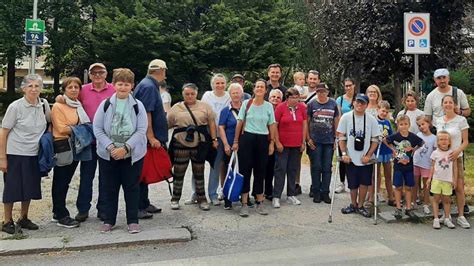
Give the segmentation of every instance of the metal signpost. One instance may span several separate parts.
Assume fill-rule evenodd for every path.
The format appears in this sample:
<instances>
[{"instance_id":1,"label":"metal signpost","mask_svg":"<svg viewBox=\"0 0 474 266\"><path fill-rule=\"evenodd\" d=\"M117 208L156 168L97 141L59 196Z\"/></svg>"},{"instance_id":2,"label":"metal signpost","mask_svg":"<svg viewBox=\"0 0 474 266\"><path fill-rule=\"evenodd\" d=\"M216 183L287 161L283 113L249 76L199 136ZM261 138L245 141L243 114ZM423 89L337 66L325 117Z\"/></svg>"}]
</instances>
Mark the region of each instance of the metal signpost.
<instances>
[{"instance_id":1,"label":"metal signpost","mask_svg":"<svg viewBox=\"0 0 474 266\"><path fill-rule=\"evenodd\" d=\"M26 19L25 26L25 44L31 46L32 46L31 53L31 60L29 72L31 74L35 74L36 48L37 44L40 46L44 44L45 22L37 19L37 11L38 1L34 0L33 9L33 19Z\"/></svg>"},{"instance_id":2,"label":"metal signpost","mask_svg":"<svg viewBox=\"0 0 474 266\"><path fill-rule=\"evenodd\" d=\"M405 54L414 54L415 82L415 90L418 94L419 90L419 75L418 54L430 54L430 13L416 13L410 12L408 13L404 13L404 50Z\"/></svg>"}]
</instances>

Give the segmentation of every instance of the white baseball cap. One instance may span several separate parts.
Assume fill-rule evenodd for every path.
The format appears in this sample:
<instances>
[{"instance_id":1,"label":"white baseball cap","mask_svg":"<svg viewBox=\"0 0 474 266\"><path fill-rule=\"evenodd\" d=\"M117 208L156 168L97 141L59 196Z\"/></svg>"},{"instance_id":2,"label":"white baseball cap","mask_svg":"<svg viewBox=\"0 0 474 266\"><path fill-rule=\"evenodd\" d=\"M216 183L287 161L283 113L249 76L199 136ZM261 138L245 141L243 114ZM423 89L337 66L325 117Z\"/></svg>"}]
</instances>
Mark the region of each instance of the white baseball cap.
<instances>
[{"instance_id":1,"label":"white baseball cap","mask_svg":"<svg viewBox=\"0 0 474 266\"><path fill-rule=\"evenodd\" d=\"M433 74L434 78L437 78L441 76L449 76L449 72L448 69L444 68L440 68L440 69L435 70L434 75Z\"/></svg>"},{"instance_id":2,"label":"white baseball cap","mask_svg":"<svg viewBox=\"0 0 474 266\"><path fill-rule=\"evenodd\" d=\"M148 70L166 69L167 69L166 62L160 59L154 59L149 63Z\"/></svg>"}]
</instances>

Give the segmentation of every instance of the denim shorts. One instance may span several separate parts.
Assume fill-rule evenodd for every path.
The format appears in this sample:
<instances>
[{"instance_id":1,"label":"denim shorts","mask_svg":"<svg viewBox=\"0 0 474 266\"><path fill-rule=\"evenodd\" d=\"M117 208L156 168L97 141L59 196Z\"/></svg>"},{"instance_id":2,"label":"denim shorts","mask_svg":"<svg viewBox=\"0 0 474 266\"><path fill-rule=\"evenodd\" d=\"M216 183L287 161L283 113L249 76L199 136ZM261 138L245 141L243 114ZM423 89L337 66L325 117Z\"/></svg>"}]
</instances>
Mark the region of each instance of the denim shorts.
<instances>
[{"instance_id":1,"label":"denim shorts","mask_svg":"<svg viewBox=\"0 0 474 266\"><path fill-rule=\"evenodd\" d=\"M351 163L347 165L346 171L348 183L348 188L351 189L358 189L360 185L369 186L372 184L373 165L356 166L351 161Z\"/></svg>"},{"instance_id":2,"label":"denim shorts","mask_svg":"<svg viewBox=\"0 0 474 266\"><path fill-rule=\"evenodd\" d=\"M380 155L382 154L380 154L377 161L379 162L377 163L388 163L390 162L392 158L392 154L390 153L388 154Z\"/></svg>"},{"instance_id":3,"label":"denim shorts","mask_svg":"<svg viewBox=\"0 0 474 266\"><path fill-rule=\"evenodd\" d=\"M402 187L404 185L408 187L414 187L415 184L414 179L413 169L408 169L410 170L395 170L393 176L393 185L398 188L398 187Z\"/></svg>"}]
</instances>

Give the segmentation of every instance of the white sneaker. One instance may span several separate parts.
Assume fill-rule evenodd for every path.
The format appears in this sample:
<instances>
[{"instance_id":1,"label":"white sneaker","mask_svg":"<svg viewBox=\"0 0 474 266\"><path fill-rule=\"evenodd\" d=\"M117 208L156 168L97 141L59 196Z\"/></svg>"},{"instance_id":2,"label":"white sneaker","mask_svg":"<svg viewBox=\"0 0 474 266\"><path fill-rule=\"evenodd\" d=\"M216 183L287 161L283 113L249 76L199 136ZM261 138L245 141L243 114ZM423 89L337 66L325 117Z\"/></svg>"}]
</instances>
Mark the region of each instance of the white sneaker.
<instances>
[{"instance_id":1,"label":"white sneaker","mask_svg":"<svg viewBox=\"0 0 474 266\"><path fill-rule=\"evenodd\" d=\"M287 198L287 202L288 204L297 205L301 205L301 202L295 197L297 196L291 196Z\"/></svg>"},{"instance_id":2,"label":"white sneaker","mask_svg":"<svg viewBox=\"0 0 474 266\"><path fill-rule=\"evenodd\" d=\"M220 187L218 189L218 195L217 199L220 201L223 201L224 199L223 189Z\"/></svg>"},{"instance_id":3,"label":"white sneaker","mask_svg":"<svg viewBox=\"0 0 474 266\"><path fill-rule=\"evenodd\" d=\"M341 182L338 182L336 185L335 193L340 193L345 192L345 183Z\"/></svg>"},{"instance_id":4,"label":"white sneaker","mask_svg":"<svg viewBox=\"0 0 474 266\"><path fill-rule=\"evenodd\" d=\"M441 228L440 223L440 219L438 218L434 218L433 221L433 228L435 229L439 229Z\"/></svg>"},{"instance_id":5,"label":"white sneaker","mask_svg":"<svg viewBox=\"0 0 474 266\"><path fill-rule=\"evenodd\" d=\"M423 212L426 214L430 214L431 212L428 205L423 205Z\"/></svg>"},{"instance_id":6,"label":"white sneaker","mask_svg":"<svg viewBox=\"0 0 474 266\"><path fill-rule=\"evenodd\" d=\"M448 228L453 229L455 228L455 226L452 222L451 219L447 218L444 220L444 226L445 224Z\"/></svg>"},{"instance_id":7,"label":"white sneaker","mask_svg":"<svg viewBox=\"0 0 474 266\"><path fill-rule=\"evenodd\" d=\"M382 203L387 201L386 200L385 198L384 198L382 193L377 193L377 198L378 202Z\"/></svg>"},{"instance_id":8,"label":"white sneaker","mask_svg":"<svg viewBox=\"0 0 474 266\"><path fill-rule=\"evenodd\" d=\"M470 227L470 225L466 218L463 216L459 216L457 219L457 224L462 227L460 228L469 229Z\"/></svg>"},{"instance_id":9,"label":"white sneaker","mask_svg":"<svg viewBox=\"0 0 474 266\"><path fill-rule=\"evenodd\" d=\"M280 200L279 198L275 198L275 196L272 200L272 206L275 208L280 208Z\"/></svg>"},{"instance_id":10,"label":"white sneaker","mask_svg":"<svg viewBox=\"0 0 474 266\"><path fill-rule=\"evenodd\" d=\"M184 204L187 205L191 205L199 203L197 201L197 199L193 198L189 198L191 199L185 200Z\"/></svg>"},{"instance_id":11,"label":"white sneaker","mask_svg":"<svg viewBox=\"0 0 474 266\"><path fill-rule=\"evenodd\" d=\"M179 202L175 201L171 201L170 205L172 210L179 210L180 208Z\"/></svg>"},{"instance_id":12,"label":"white sneaker","mask_svg":"<svg viewBox=\"0 0 474 266\"><path fill-rule=\"evenodd\" d=\"M444 211L442 215L439 219L440 219L440 224L444 224L444 221L446 217L445 216Z\"/></svg>"}]
</instances>

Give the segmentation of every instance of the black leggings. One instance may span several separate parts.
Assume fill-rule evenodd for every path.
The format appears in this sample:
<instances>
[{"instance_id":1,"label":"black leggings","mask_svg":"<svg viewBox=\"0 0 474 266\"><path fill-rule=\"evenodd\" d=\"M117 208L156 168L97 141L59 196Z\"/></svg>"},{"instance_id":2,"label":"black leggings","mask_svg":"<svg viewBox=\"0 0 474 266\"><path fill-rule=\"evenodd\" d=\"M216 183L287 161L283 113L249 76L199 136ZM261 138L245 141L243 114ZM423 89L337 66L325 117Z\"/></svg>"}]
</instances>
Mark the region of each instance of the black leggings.
<instances>
[{"instance_id":1,"label":"black leggings","mask_svg":"<svg viewBox=\"0 0 474 266\"><path fill-rule=\"evenodd\" d=\"M344 163L340 162L339 165L339 170L340 182L344 183L346 178L346 166L348 166ZM342 154L342 153L339 147L338 146L338 150L339 154L338 152L339 155Z\"/></svg>"},{"instance_id":2,"label":"black leggings","mask_svg":"<svg viewBox=\"0 0 474 266\"><path fill-rule=\"evenodd\" d=\"M244 176L244 185L241 193L248 193L250 190L250 180L253 172L254 179L253 184L253 191L256 195L263 194L264 190L264 183L266 172L268 157L268 148L269 146L268 135L262 135L245 132L240 138L239 148L238 153L240 173Z\"/></svg>"}]
</instances>

